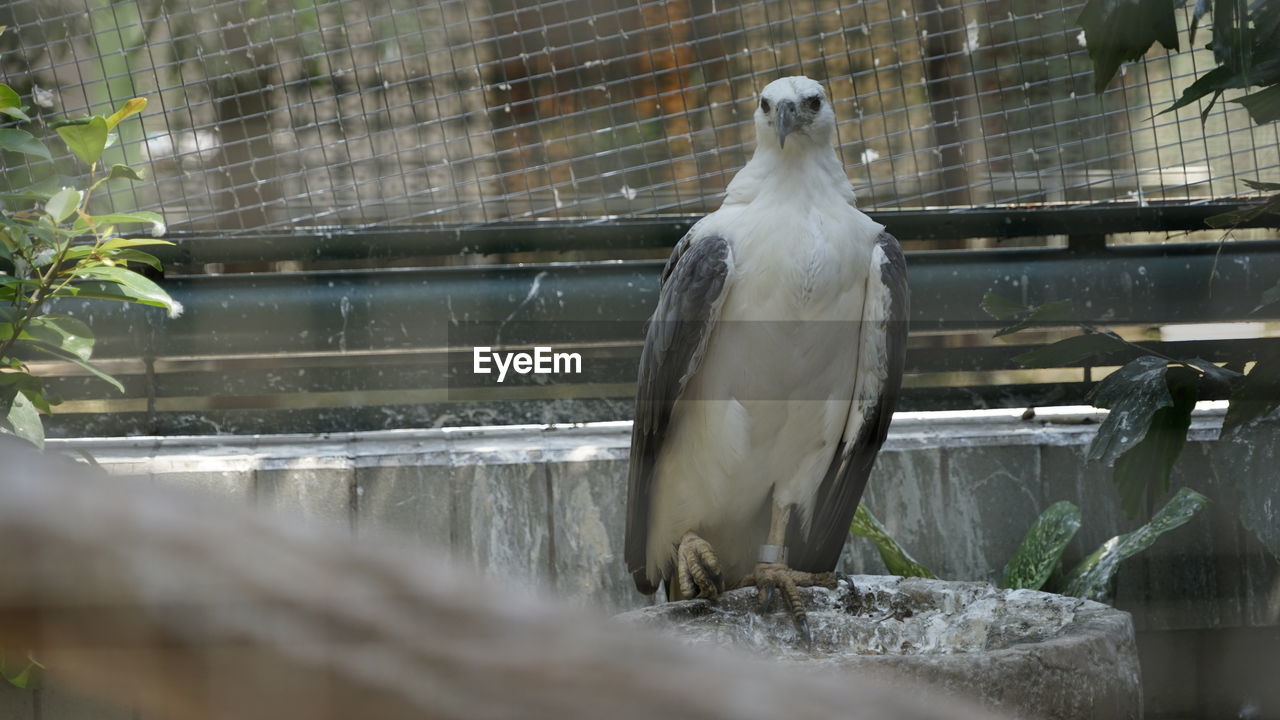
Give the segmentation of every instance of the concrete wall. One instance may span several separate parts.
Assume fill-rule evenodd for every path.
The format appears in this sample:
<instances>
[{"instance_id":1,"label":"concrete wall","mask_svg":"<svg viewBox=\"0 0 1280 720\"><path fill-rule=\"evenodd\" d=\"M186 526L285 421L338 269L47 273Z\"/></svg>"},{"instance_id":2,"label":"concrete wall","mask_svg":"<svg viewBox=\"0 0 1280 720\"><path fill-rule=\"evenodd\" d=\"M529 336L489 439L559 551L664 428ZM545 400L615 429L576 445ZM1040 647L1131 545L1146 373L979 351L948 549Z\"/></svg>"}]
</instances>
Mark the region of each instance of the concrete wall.
<instances>
[{"instance_id":1,"label":"concrete wall","mask_svg":"<svg viewBox=\"0 0 1280 720\"><path fill-rule=\"evenodd\" d=\"M345 528L363 540L410 545L436 544L512 583L541 585L549 593L611 613L650 602L635 592L621 564L629 423L610 423L573 427L510 427L379 432L325 436L201 437L54 441L52 450L85 449L112 472L140 474L198 492L266 506ZM899 415L865 500L917 558L944 578L995 580L1024 532L1041 510L1056 500L1070 500L1082 508L1083 526L1067 555L1070 564L1135 523L1122 517L1107 469L1084 462L1098 414L1043 414L1030 423L1001 410L980 417ZM1214 442L1221 415L1211 412L1198 415L1173 482L1200 490L1216 501L1205 513L1123 566L1116 605L1134 613L1141 644L1150 717L1235 715L1251 703L1267 712L1257 717L1280 717L1280 702L1272 682L1254 674L1280 656L1280 566L1238 521L1236 483L1219 470L1223 444ZM55 687L35 693L0 688L0 720L66 720L90 711ZM847 548L843 564L852 572L885 572L872 546L855 538Z\"/></svg>"}]
</instances>

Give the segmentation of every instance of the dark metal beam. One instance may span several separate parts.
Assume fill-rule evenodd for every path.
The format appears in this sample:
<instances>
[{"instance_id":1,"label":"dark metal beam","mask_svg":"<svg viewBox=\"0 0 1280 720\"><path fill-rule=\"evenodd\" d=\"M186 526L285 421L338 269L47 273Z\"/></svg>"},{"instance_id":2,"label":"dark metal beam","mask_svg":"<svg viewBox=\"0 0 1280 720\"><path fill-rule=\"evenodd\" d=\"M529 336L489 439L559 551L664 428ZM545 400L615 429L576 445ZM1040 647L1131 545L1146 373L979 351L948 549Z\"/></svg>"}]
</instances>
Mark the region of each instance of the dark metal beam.
<instances>
[{"instance_id":1,"label":"dark metal beam","mask_svg":"<svg viewBox=\"0 0 1280 720\"><path fill-rule=\"evenodd\" d=\"M604 251L671 248L699 216L678 216L626 219L612 218L549 222L504 223L487 225L393 229L377 228L322 228L283 234L219 235L174 233L168 237L178 245L156 252L166 264L184 265L218 263L300 261L383 260L440 256L537 252ZM868 211L870 215L902 240L950 240L981 237L1004 238L1056 235L1100 235L1152 231L1185 231L1210 229L1203 223L1207 217L1246 206L1246 202L1217 202L1198 204L1166 204L1045 207L1039 208L978 208ZM1274 227L1278 223L1274 217L1261 217L1244 227Z\"/></svg>"},{"instance_id":2,"label":"dark metal beam","mask_svg":"<svg viewBox=\"0 0 1280 720\"><path fill-rule=\"evenodd\" d=\"M197 276L169 278L161 282L187 309L183 316L169 320L159 311L88 301L61 302L57 310L82 316L98 331L98 357L191 356L226 353L297 353L455 346L466 328L478 323L507 323L506 342L636 339L656 300L661 261L620 262ZM1262 293L1280 277L1279 241L1227 244L1175 244L1114 247L1101 252L1077 253L1060 249L1032 249L909 253L913 332L962 331L1000 326L979 308L982 297L990 289L1029 304L1068 299L1076 301L1079 320L1121 325L1251 320Z\"/></svg>"}]
</instances>

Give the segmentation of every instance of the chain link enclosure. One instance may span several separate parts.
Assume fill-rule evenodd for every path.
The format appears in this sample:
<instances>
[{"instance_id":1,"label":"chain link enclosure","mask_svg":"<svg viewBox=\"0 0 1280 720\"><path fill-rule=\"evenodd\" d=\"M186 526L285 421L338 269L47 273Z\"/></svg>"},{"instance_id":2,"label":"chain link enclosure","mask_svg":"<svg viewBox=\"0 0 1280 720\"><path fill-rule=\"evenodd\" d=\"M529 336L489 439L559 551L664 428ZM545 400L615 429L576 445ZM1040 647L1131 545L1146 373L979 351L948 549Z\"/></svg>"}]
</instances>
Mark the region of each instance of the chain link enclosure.
<instances>
[{"instance_id":1,"label":"chain link enclosure","mask_svg":"<svg viewBox=\"0 0 1280 720\"><path fill-rule=\"evenodd\" d=\"M1234 196L1246 190L1239 182L1280 168L1277 127L1253 127L1240 105L1219 103L1202 131L1196 108L1153 117L1213 63L1209 51L1158 53L1134 64L1100 97L1091 93L1091 68L1076 19L1083 4L1066 0L917 0L721 2L445 0L439 2L266 0L13 0L1 8L0 75L27 97L37 85L43 119L100 111L140 94L152 99L142 121L123 128L115 158L151 167L148 182L115 184L104 199L164 213L172 230L247 233L346 228L465 225L526 220L635 217L710 211L753 148L751 118L757 91L777 76L802 73L825 82L836 106L841 154L864 209L1198 200ZM27 169L9 156L0 183L21 181Z\"/></svg>"}]
</instances>

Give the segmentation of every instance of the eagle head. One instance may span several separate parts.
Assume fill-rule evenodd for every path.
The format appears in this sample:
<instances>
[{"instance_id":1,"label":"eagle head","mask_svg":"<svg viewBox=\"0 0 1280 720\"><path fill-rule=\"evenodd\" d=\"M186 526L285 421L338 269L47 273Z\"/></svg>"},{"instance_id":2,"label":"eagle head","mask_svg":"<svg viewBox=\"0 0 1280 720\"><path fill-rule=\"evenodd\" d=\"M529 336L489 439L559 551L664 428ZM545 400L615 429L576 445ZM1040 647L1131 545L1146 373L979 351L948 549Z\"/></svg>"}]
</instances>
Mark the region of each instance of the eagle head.
<instances>
[{"instance_id":1,"label":"eagle head","mask_svg":"<svg viewBox=\"0 0 1280 720\"><path fill-rule=\"evenodd\" d=\"M835 116L822 85L808 77L800 76L779 78L767 85L762 92L755 113L758 143L764 143L775 137L780 149L785 149L787 138L803 139L808 142L830 146L835 127Z\"/></svg>"}]
</instances>

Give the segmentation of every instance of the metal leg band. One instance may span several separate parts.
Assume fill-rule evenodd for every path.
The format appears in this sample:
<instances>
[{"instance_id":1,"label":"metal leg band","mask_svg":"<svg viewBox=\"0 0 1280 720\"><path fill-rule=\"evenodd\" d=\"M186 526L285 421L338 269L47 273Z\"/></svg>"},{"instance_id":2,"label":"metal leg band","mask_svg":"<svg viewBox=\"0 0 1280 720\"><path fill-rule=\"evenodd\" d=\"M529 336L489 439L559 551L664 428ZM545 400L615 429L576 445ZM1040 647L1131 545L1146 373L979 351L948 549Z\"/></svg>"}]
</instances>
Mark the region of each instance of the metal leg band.
<instances>
[{"instance_id":1,"label":"metal leg band","mask_svg":"<svg viewBox=\"0 0 1280 720\"><path fill-rule=\"evenodd\" d=\"M762 564L785 564L787 554L785 546L766 544L760 546L758 556L758 562Z\"/></svg>"}]
</instances>

